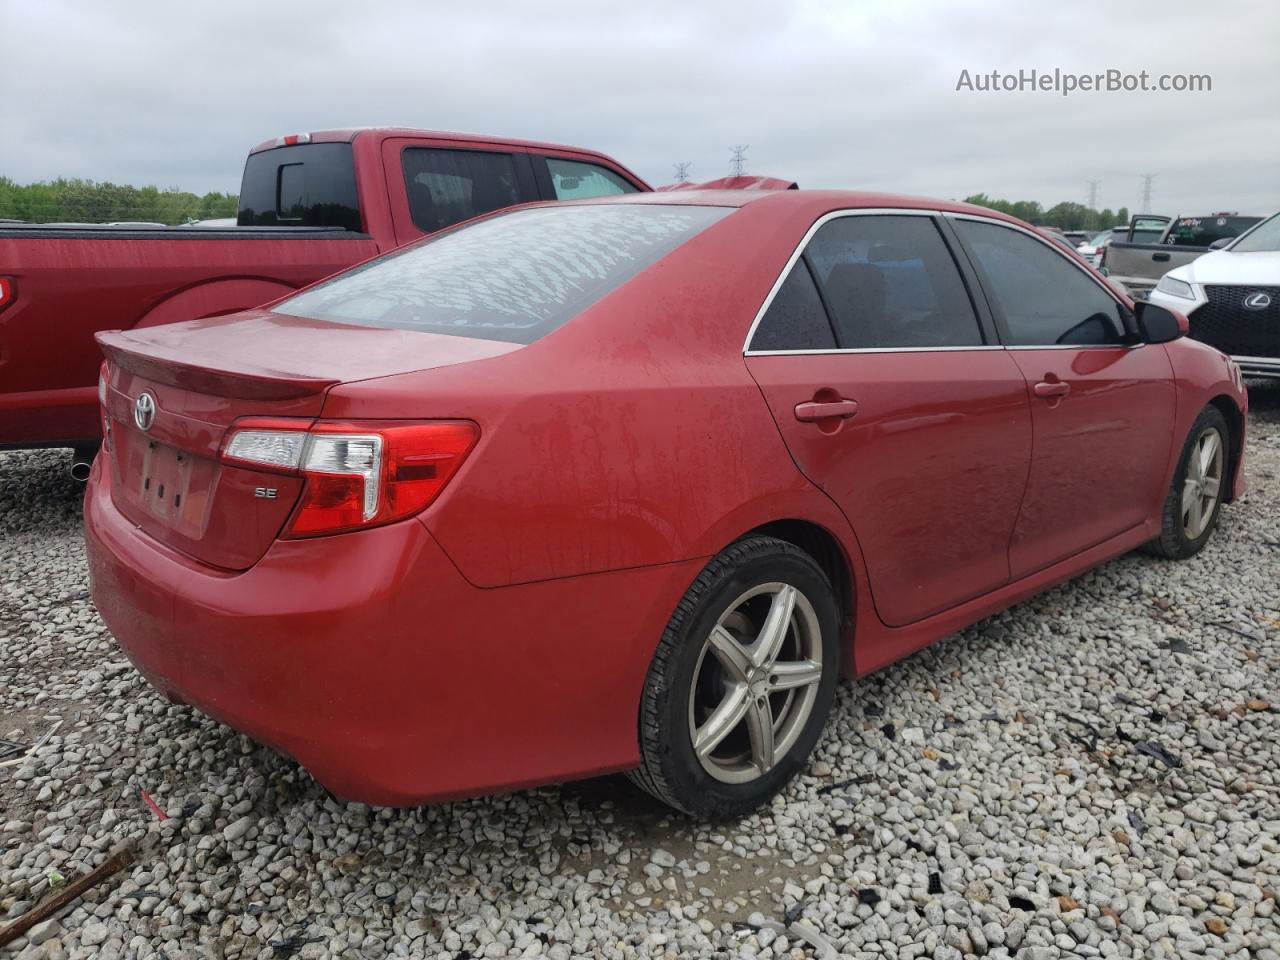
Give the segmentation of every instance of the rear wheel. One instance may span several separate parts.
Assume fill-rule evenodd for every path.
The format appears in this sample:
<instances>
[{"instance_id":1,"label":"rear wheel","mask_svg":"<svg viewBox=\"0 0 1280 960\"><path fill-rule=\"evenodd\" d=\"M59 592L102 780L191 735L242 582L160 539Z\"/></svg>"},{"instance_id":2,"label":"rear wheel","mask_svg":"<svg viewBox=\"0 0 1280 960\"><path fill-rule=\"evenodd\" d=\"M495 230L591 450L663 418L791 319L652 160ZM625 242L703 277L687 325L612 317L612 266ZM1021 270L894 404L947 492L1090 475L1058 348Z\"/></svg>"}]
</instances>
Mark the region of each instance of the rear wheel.
<instances>
[{"instance_id":1,"label":"rear wheel","mask_svg":"<svg viewBox=\"0 0 1280 960\"><path fill-rule=\"evenodd\" d=\"M1161 535L1147 545L1149 552L1171 559L1186 559L1198 553L1206 544L1218 522L1228 477L1229 429L1221 411L1210 405L1202 411L1190 430L1163 507Z\"/></svg>"},{"instance_id":2,"label":"rear wheel","mask_svg":"<svg viewBox=\"0 0 1280 960\"><path fill-rule=\"evenodd\" d=\"M799 771L820 735L833 698L839 669L838 612L831 586L817 562L794 545L768 537L752 537L732 545L709 563L683 597L664 634L647 676L640 712L641 767L632 773L632 780L661 800L694 816L717 818L742 815L770 798Z\"/></svg>"}]
</instances>

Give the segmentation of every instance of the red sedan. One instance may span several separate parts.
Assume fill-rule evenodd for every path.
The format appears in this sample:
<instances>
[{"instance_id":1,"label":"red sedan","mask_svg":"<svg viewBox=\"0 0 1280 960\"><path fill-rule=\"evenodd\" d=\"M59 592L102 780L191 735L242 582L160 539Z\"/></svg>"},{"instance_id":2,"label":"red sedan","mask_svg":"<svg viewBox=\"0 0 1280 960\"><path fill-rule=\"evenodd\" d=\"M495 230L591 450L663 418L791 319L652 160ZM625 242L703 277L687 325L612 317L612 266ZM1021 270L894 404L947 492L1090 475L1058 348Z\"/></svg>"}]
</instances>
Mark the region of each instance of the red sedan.
<instances>
[{"instance_id":1,"label":"red sedan","mask_svg":"<svg viewBox=\"0 0 1280 960\"><path fill-rule=\"evenodd\" d=\"M372 803L405 805L622 770L667 803L702 817L740 814L768 798L800 770L822 731L839 673L853 678L1141 544L1171 559L1195 555L1211 536L1224 502L1241 493L1247 399L1237 369L1222 353L1182 337L1186 320L1160 307L1126 301L1076 258L1024 224L981 208L921 199L839 192L686 192L517 208L474 221L334 277L265 309L138 331L102 334L105 448L94 464L85 514L94 601L125 651L159 689L296 758L336 794Z\"/></svg>"}]
</instances>

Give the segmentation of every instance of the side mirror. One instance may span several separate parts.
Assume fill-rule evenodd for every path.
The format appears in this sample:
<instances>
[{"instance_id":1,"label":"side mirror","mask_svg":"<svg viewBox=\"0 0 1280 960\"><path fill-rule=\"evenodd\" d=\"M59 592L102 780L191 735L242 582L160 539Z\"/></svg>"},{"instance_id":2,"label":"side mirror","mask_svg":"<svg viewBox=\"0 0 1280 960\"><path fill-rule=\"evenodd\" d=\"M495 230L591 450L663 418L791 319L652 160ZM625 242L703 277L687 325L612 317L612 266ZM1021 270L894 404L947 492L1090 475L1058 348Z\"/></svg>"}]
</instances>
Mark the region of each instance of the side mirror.
<instances>
[{"instance_id":1,"label":"side mirror","mask_svg":"<svg viewBox=\"0 0 1280 960\"><path fill-rule=\"evenodd\" d=\"M1234 238L1230 238L1224 237L1214 241L1209 245L1208 249L1211 251L1224 249L1226 247L1231 243Z\"/></svg>"},{"instance_id":2,"label":"side mirror","mask_svg":"<svg viewBox=\"0 0 1280 960\"><path fill-rule=\"evenodd\" d=\"M1134 308L1139 340L1144 343L1155 344L1170 342L1186 335L1189 331L1189 323L1184 315L1148 301L1136 301Z\"/></svg>"}]
</instances>

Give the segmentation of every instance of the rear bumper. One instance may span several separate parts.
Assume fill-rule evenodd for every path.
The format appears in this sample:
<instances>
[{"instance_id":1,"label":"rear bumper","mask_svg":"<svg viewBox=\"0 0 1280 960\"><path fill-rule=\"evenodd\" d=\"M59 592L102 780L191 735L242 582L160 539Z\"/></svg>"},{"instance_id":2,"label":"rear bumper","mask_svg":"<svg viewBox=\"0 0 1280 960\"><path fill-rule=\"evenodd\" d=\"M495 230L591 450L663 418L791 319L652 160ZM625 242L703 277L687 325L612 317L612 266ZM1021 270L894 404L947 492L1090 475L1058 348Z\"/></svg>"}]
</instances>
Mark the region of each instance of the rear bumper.
<instances>
[{"instance_id":1,"label":"rear bumper","mask_svg":"<svg viewBox=\"0 0 1280 960\"><path fill-rule=\"evenodd\" d=\"M638 763L636 732L639 695L653 650L678 597L697 574L701 560L490 590L469 585L418 520L335 537L275 542L258 564L238 575L215 571L166 548L127 521L112 505L109 475L98 458L86 493L85 526L93 600L125 653L156 688L298 760L328 789L345 798L383 805L412 805L614 771Z\"/></svg>"}]
</instances>

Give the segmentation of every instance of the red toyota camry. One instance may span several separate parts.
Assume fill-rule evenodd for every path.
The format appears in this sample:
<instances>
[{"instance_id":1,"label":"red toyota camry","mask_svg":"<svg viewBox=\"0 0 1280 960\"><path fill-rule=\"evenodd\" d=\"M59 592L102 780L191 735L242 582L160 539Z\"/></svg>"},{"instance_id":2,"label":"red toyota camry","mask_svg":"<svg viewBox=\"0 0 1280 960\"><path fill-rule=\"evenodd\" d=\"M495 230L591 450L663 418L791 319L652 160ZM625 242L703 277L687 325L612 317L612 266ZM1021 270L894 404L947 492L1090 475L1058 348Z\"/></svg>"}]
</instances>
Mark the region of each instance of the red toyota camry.
<instances>
[{"instance_id":1,"label":"red toyota camry","mask_svg":"<svg viewBox=\"0 0 1280 960\"><path fill-rule=\"evenodd\" d=\"M296 758L336 794L372 803L405 805L622 770L662 800L698 816L738 815L767 799L800 770L821 733L839 673L855 678L1081 571L1144 544L1163 557L1188 558L1206 545L1226 501L1241 493L1247 397L1231 360L1183 336L1183 317L1123 298L1077 257L1016 220L970 205L853 192L680 192L515 209L480 219L349 271L262 310L102 336L105 445L94 465L85 509L94 601L124 650L160 690Z\"/></svg>"}]
</instances>

